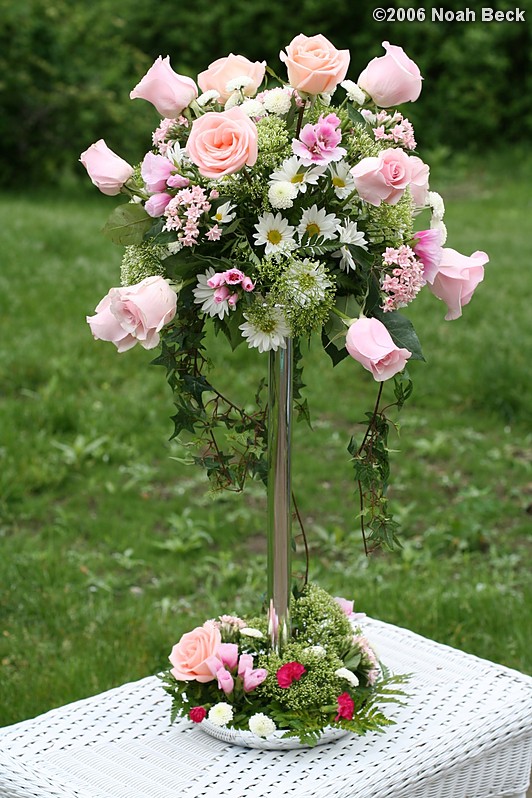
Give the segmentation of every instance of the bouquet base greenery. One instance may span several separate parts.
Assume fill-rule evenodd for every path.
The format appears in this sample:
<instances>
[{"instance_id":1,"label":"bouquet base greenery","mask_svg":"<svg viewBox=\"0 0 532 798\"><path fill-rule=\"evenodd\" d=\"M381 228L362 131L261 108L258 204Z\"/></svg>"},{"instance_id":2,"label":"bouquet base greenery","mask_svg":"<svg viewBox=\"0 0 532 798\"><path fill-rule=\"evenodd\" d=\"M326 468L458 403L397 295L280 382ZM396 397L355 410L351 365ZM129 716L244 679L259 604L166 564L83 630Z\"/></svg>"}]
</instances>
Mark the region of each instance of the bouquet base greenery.
<instances>
[{"instance_id":1,"label":"bouquet base greenery","mask_svg":"<svg viewBox=\"0 0 532 798\"><path fill-rule=\"evenodd\" d=\"M307 584L302 591L292 596L290 609L291 637L279 652L272 644L268 633L266 616L247 619L222 615L185 634L173 648L170 658L173 667L161 677L165 689L172 697L172 719L185 716L219 738L251 747L289 747L310 746L343 736L340 732L362 735L369 731L381 731L393 722L381 711L380 704L400 701L404 694L399 686L406 680L405 676L391 675L378 659L369 642L357 625L357 615L352 612L353 603L330 595L317 585ZM296 745L285 745L292 740Z\"/></svg>"}]
</instances>

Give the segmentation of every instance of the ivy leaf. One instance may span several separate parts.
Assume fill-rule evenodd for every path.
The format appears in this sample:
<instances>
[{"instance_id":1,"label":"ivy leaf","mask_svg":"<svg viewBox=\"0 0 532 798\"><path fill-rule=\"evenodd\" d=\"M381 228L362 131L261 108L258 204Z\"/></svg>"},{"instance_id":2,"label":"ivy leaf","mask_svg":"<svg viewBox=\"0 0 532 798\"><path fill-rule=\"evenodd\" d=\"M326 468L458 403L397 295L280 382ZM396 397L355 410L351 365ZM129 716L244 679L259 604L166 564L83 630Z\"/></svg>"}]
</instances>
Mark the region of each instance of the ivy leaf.
<instances>
[{"instance_id":1,"label":"ivy leaf","mask_svg":"<svg viewBox=\"0 0 532 798\"><path fill-rule=\"evenodd\" d=\"M136 203L128 203L119 206L112 212L102 231L113 243L127 246L141 243L146 232L151 229L154 220L149 216L141 205Z\"/></svg>"},{"instance_id":2,"label":"ivy leaf","mask_svg":"<svg viewBox=\"0 0 532 798\"><path fill-rule=\"evenodd\" d=\"M421 345L411 321L397 311L386 313L380 311L374 311L374 316L382 322L390 334L395 344L399 347L408 349L412 354L412 360L425 360L421 349Z\"/></svg>"}]
</instances>

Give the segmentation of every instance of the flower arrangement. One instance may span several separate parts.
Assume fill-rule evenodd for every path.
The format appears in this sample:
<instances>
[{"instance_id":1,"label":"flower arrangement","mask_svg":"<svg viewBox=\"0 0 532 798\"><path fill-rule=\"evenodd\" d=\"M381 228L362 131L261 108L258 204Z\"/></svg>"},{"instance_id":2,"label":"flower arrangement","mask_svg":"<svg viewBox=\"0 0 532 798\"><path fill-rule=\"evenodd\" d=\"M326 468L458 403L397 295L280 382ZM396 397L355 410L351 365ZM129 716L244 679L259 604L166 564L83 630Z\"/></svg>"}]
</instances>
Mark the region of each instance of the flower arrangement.
<instances>
[{"instance_id":1,"label":"flower arrangement","mask_svg":"<svg viewBox=\"0 0 532 798\"><path fill-rule=\"evenodd\" d=\"M275 732L282 731L282 738L297 737L302 744L315 745L326 728L340 729L358 734L381 730L391 723L378 707L378 702L399 700L403 693L397 687L405 678L383 673L376 654L356 623L364 616L353 612L353 601L332 597L317 585L307 584L299 596L291 599L292 638L280 654L271 646L265 616L246 620L231 615L222 615L183 635L170 654L171 670L162 677L166 690L172 697L172 717L185 714L193 723L200 724L206 720L213 726L248 731L260 738L270 738Z\"/></svg>"},{"instance_id":2,"label":"flower arrangement","mask_svg":"<svg viewBox=\"0 0 532 798\"><path fill-rule=\"evenodd\" d=\"M206 468L213 489L242 490L247 478L267 480L267 410L259 386L256 411L237 406L210 381L205 339L208 326L225 335L233 349L245 342L260 353L294 349L293 397L299 417L309 421L308 403L301 395L303 362L300 341L318 337L334 365L350 356L372 375L379 389L363 438L348 445L360 498L360 522L365 546L398 546L397 527L387 506L389 410L401 408L413 390L407 366L424 356L412 323L400 312L425 289L447 304L446 320L458 319L483 277L488 256L480 250L467 257L445 246L444 202L429 186L430 169L416 153L414 126L395 106L418 99L423 84L419 68L400 47L384 42L385 55L373 58L355 81L347 79L350 52L336 49L324 36L299 35L280 53L288 79L279 78L266 64L233 54L215 61L194 80L173 72L169 57L159 57L129 96L150 101L163 118L152 135L152 146L138 166L131 166L100 140L87 149L80 158L94 184L106 195L126 194L128 201L114 210L103 231L116 243L124 245L120 286L111 288L87 320L94 338L112 342L121 353L137 345L160 350L153 363L163 366L175 397L174 433L191 449L191 461ZM277 729L312 744L328 725L361 733L388 723L375 703L396 698L393 683L359 630L353 632L352 606L345 615L338 602L312 584L291 598L289 639L280 647L269 618L248 621L223 615L184 635L171 653L172 670L164 678L176 714L187 714L191 721L248 730L263 738ZM393 379L393 400L381 407L384 383ZM428 211L428 228L418 221Z\"/></svg>"}]
</instances>

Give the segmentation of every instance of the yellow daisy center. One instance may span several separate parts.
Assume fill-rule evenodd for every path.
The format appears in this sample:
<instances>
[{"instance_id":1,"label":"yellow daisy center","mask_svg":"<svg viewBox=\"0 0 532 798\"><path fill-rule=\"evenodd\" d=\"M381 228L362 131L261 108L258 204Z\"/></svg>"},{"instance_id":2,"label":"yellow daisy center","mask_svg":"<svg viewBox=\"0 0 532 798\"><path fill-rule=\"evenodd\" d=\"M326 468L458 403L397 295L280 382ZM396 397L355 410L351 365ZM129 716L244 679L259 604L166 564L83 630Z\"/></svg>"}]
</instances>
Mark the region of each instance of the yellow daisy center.
<instances>
[{"instance_id":1,"label":"yellow daisy center","mask_svg":"<svg viewBox=\"0 0 532 798\"><path fill-rule=\"evenodd\" d=\"M282 239L282 237L281 233L277 230L274 229L267 232L267 240L272 244L276 245L280 243Z\"/></svg>"},{"instance_id":2,"label":"yellow daisy center","mask_svg":"<svg viewBox=\"0 0 532 798\"><path fill-rule=\"evenodd\" d=\"M338 176L334 176L332 180L333 185L336 187L340 187L345 188L346 184L344 180Z\"/></svg>"},{"instance_id":3,"label":"yellow daisy center","mask_svg":"<svg viewBox=\"0 0 532 798\"><path fill-rule=\"evenodd\" d=\"M303 182L304 177L304 173L297 173L291 178L291 182L296 184L299 183Z\"/></svg>"},{"instance_id":4,"label":"yellow daisy center","mask_svg":"<svg viewBox=\"0 0 532 798\"><path fill-rule=\"evenodd\" d=\"M320 227L315 223L309 223L306 228L306 231L310 238L311 237L315 235L319 235L320 231Z\"/></svg>"}]
</instances>

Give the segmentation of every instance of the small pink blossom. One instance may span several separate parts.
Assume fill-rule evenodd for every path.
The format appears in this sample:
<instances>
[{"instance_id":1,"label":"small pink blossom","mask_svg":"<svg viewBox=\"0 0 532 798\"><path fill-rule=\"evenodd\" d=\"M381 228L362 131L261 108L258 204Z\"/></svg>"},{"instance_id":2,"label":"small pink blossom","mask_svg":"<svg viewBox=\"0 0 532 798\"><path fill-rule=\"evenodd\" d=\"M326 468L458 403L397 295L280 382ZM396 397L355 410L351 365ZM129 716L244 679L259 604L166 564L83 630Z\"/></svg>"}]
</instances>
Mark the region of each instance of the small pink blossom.
<instances>
[{"instance_id":1,"label":"small pink blossom","mask_svg":"<svg viewBox=\"0 0 532 798\"><path fill-rule=\"evenodd\" d=\"M222 231L220 227L216 224L206 232L206 238L210 241L218 241L222 235Z\"/></svg>"},{"instance_id":2,"label":"small pink blossom","mask_svg":"<svg viewBox=\"0 0 532 798\"><path fill-rule=\"evenodd\" d=\"M341 131L337 129L342 121L332 112L325 117L320 116L318 123L314 125L306 124L301 131L299 139L292 142L292 150L301 160L306 167L313 164L324 165L340 160L346 153L345 149L338 146L342 138Z\"/></svg>"},{"instance_id":3,"label":"small pink blossom","mask_svg":"<svg viewBox=\"0 0 532 798\"><path fill-rule=\"evenodd\" d=\"M354 600L348 600L344 598L340 597L334 597L335 602L339 605L342 610L347 617L351 617L353 613L354 609Z\"/></svg>"},{"instance_id":4,"label":"small pink blossom","mask_svg":"<svg viewBox=\"0 0 532 798\"><path fill-rule=\"evenodd\" d=\"M224 302L224 301L228 300L231 295L231 291L228 289L226 285L222 285L214 291L214 301L218 303Z\"/></svg>"},{"instance_id":5,"label":"small pink blossom","mask_svg":"<svg viewBox=\"0 0 532 798\"><path fill-rule=\"evenodd\" d=\"M248 276L244 276L244 277L241 284L244 291L249 292L253 291L255 286L252 280Z\"/></svg>"},{"instance_id":6,"label":"small pink blossom","mask_svg":"<svg viewBox=\"0 0 532 798\"><path fill-rule=\"evenodd\" d=\"M241 283L245 276L244 273L237 269L231 269L224 272L225 282L229 285L233 285Z\"/></svg>"},{"instance_id":7,"label":"small pink blossom","mask_svg":"<svg viewBox=\"0 0 532 798\"><path fill-rule=\"evenodd\" d=\"M393 269L391 274L386 274L383 279L381 285L382 290L388 295L382 308L386 312L392 311L405 306L412 302L426 282L422 262L416 258L415 253L409 246L403 245L396 250L387 247L383 261L386 266L396 264L397 268Z\"/></svg>"},{"instance_id":8,"label":"small pink blossom","mask_svg":"<svg viewBox=\"0 0 532 798\"><path fill-rule=\"evenodd\" d=\"M239 295L236 293L229 295L227 302L228 300L228 305L233 309L236 305L239 299Z\"/></svg>"}]
</instances>

